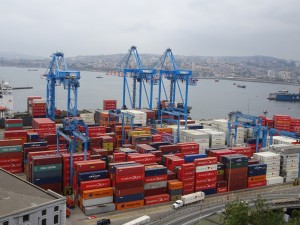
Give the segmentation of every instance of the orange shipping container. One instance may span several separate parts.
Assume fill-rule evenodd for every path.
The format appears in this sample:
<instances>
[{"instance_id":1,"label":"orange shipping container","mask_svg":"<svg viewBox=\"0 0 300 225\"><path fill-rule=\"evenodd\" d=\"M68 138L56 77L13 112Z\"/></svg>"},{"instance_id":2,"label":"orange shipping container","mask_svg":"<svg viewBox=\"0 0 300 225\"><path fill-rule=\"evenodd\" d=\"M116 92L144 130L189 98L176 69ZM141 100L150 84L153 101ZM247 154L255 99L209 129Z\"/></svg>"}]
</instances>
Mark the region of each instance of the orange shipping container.
<instances>
[{"instance_id":1,"label":"orange shipping container","mask_svg":"<svg viewBox=\"0 0 300 225\"><path fill-rule=\"evenodd\" d=\"M105 188L95 189L82 191L82 194L81 195L83 199L92 199L104 197L111 196L113 195L113 189L112 187L109 187Z\"/></svg>"},{"instance_id":2,"label":"orange shipping container","mask_svg":"<svg viewBox=\"0 0 300 225\"><path fill-rule=\"evenodd\" d=\"M115 204L116 206L116 210L122 210L136 208L143 206L144 206L144 200L136 200L138 201L134 201L122 203Z\"/></svg>"},{"instance_id":3,"label":"orange shipping container","mask_svg":"<svg viewBox=\"0 0 300 225\"><path fill-rule=\"evenodd\" d=\"M263 181L266 180L266 175L262 175L258 176L248 177L248 183L253 182Z\"/></svg>"},{"instance_id":4,"label":"orange shipping container","mask_svg":"<svg viewBox=\"0 0 300 225\"><path fill-rule=\"evenodd\" d=\"M172 190L181 189L183 188L183 182L179 181L175 180L177 181L168 181L168 190Z\"/></svg>"}]
</instances>

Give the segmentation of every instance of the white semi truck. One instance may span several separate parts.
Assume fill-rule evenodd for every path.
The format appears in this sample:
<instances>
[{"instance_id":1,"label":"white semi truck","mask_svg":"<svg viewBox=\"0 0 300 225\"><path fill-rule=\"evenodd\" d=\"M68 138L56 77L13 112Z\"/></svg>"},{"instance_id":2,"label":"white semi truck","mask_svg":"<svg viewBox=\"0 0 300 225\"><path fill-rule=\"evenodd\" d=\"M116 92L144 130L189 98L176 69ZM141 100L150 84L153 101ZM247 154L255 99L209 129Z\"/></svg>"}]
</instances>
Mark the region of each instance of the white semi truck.
<instances>
[{"instance_id":1,"label":"white semi truck","mask_svg":"<svg viewBox=\"0 0 300 225\"><path fill-rule=\"evenodd\" d=\"M197 192L190 194L182 196L181 195L181 200L177 200L173 205L173 208L176 209L177 209L184 206L195 203L203 201L205 197L205 193L200 191L201 192Z\"/></svg>"}]
</instances>

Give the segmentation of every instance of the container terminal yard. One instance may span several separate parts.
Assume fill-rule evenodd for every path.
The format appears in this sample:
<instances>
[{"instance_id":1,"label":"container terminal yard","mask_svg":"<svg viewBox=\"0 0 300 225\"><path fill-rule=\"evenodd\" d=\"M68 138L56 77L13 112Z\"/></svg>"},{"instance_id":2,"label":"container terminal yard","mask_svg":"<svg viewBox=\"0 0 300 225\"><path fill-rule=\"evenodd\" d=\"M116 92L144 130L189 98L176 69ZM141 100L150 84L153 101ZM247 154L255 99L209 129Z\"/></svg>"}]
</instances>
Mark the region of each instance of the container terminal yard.
<instances>
[{"instance_id":1,"label":"container terminal yard","mask_svg":"<svg viewBox=\"0 0 300 225\"><path fill-rule=\"evenodd\" d=\"M123 72L123 100L121 104L111 99L103 99L103 108L88 112L78 110L77 96L80 92L80 71L69 71L62 52L53 53L49 67L43 77L47 83L46 98L39 96L27 96L27 114L20 114L10 118L3 112L0 146L0 179L1 201L0 214L0 224L98 224L141 224L189 224L223 209L228 201L235 199L252 199L259 194L265 197L271 203L275 198L294 199L293 204L299 205L299 160L300 118L292 118L288 115L276 115L272 117L247 115L240 112L229 112L228 119L218 119L207 121L197 121L189 117L191 108L188 104L188 94L189 86L196 86L197 80L192 77L192 71L179 69L171 49L167 49L152 67L144 67L135 46L132 46L117 67L117 71ZM66 88L67 111L63 112L55 107L55 88ZM158 85L159 96L154 106L153 97L153 85ZM129 88L129 79L133 85Z\"/></svg>"}]
</instances>

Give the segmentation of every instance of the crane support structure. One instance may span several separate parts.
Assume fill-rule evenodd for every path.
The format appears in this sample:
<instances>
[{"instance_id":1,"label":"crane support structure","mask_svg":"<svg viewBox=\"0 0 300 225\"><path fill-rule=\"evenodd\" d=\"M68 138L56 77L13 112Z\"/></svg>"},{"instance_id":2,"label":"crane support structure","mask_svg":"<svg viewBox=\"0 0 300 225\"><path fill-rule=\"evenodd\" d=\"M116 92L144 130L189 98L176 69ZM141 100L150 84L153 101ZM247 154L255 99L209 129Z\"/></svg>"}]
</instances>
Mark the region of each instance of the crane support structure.
<instances>
[{"instance_id":1,"label":"crane support structure","mask_svg":"<svg viewBox=\"0 0 300 225\"><path fill-rule=\"evenodd\" d=\"M47 102L46 110L46 114L47 118L49 118L54 121L55 119L55 87L58 86L63 85L64 89L68 90L67 114L67 116L77 116L78 112L77 107L77 90L79 86L80 72L78 71L74 71L68 70L66 62L65 63L64 53L60 52L57 52L51 55L52 59L48 68L44 76L47 81L47 89L46 104Z\"/></svg>"},{"instance_id":2,"label":"crane support structure","mask_svg":"<svg viewBox=\"0 0 300 225\"><path fill-rule=\"evenodd\" d=\"M122 146L124 145L125 141L125 132L124 128L125 124L125 118L129 118L130 120L130 125L132 130L133 128L133 122L134 116L124 112L120 112L122 111L118 109L119 110L111 110L109 111L108 120L108 124L110 124L110 116L112 115L116 116L117 119L121 118L122 122Z\"/></svg>"},{"instance_id":3,"label":"crane support structure","mask_svg":"<svg viewBox=\"0 0 300 225\"><path fill-rule=\"evenodd\" d=\"M124 58L120 61L116 68L116 70L123 73L123 97L122 104L123 104L122 108L127 108L126 103L126 97L127 93L130 103L130 107L134 109L137 108L142 109L143 94L144 91L147 102L147 108L152 109L153 105L153 86L158 84L158 77L154 74L156 74L156 70L147 68L144 67L141 60L136 47L135 46L131 46ZM127 78L133 78L133 84L132 93L130 90ZM146 83L150 84L150 89L149 91L145 84ZM134 56L134 62L130 59ZM138 96L136 95L138 90ZM136 103L138 98L138 104Z\"/></svg>"},{"instance_id":4,"label":"crane support structure","mask_svg":"<svg viewBox=\"0 0 300 225\"><path fill-rule=\"evenodd\" d=\"M171 120L172 122L177 124L177 130L176 139L173 140L173 143L179 143L180 141L180 118L181 116L185 116L187 115L181 112L174 111L172 112L164 110L159 111L161 112L161 128L162 126L164 118L163 120L163 114L165 114L172 115L177 117L177 120L173 119L168 119L166 120ZM187 121L185 121L185 130L187 127Z\"/></svg>"},{"instance_id":5,"label":"crane support structure","mask_svg":"<svg viewBox=\"0 0 300 225\"><path fill-rule=\"evenodd\" d=\"M78 138L83 141L84 147L84 160L87 160L87 154L89 138L88 135L88 127L83 121L78 119L79 118L66 118L62 120L63 124L63 128L58 128L57 131L57 153L59 153L59 137L61 136L70 143L68 148L70 155L70 182L72 185L73 171L73 153L76 153L76 139ZM84 127L85 131L85 133L84 134L78 131L78 127L79 125ZM70 135L74 137L72 139Z\"/></svg>"},{"instance_id":6,"label":"crane support structure","mask_svg":"<svg viewBox=\"0 0 300 225\"><path fill-rule=\"evenodd\" d=\"M184 118L187 122L187 117L190 109L188 106L188 89L189 85L195 86L198 80L192 77L192 71L188 70L180 70L178 66L175 58L170 47L164 53L154 64L151 68L158 68L160 72L159 77L159 81L158 100L157 104L158 112L159 119L160 119L162 107L163 108L168 111L179 111L184 113ZM170 86L169 95L167 93L163 79L164 78L170 81ZM178 93L181 99L182 104L181 108L175 105L176 99ZM162 95L162 91L164 92L167 103L165 106L161 107ZM180 86L180 81L185 84L184 94ZM171 61L168 64L167 61Z\"/></svg>"},{"instance_id":7,"label":"crane support structure","mask_svg":"<svg viewBox=\"0 0 300 225\"><path fill-rule=\"evenodd\" d=\"M231 142L230 140L231 134L231 130L234 129L233 135L234 137L234 145L236 145L237 131L238 127L240 126L245 128L249 128L253 129L253 133L255 134L256 140L256 152L258 152L259 142L260 137L262 137L262 148L265 148L267 146L267 142L268 134L270 137L270 146L272 143L274 134L275 135L279 135L293 138L298 139L300 139L300 133L291 132L269 128L265 126L262 126L262 118L254 116L242 114L241 112L233 112L229 113L228 127L227 142L227 146L231 146Z\"/></svg>"}]
</instances>

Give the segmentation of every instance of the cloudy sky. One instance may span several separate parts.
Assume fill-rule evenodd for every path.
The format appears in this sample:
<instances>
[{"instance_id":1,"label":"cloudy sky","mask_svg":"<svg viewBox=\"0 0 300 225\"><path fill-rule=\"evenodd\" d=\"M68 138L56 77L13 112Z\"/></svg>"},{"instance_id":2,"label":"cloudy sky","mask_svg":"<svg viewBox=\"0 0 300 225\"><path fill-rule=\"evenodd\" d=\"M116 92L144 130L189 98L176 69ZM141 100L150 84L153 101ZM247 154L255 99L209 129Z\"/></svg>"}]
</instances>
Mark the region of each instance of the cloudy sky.
<instances>
[{"instance_id":1,"label":"cloudy sky","mask_svg":"<svg viewBox=\"0 0 300 225\"><path fill-rule=\"evenodd\" d=\"M300 0L294 0L105 0L1 0L0 13L0 51L11 52L47 57L54 51L63 51L66 56L109 54L121 53L125 54L131 45L136 45L140 54L147 53L162 54L166 48L171 47L175 55L223 56L237 56L260 55L273 56L278 58L300 60Z\"/></svg>"}]
</instances>

